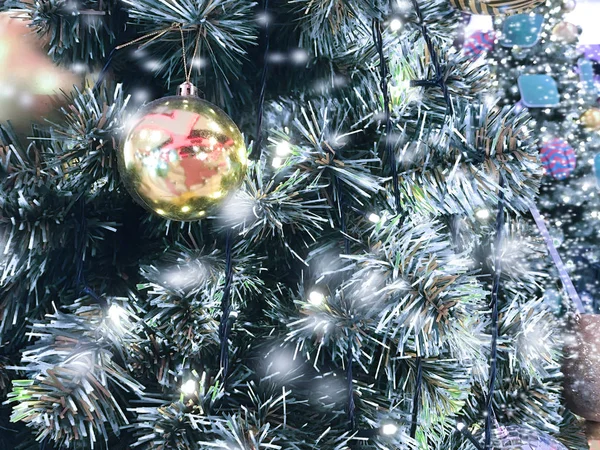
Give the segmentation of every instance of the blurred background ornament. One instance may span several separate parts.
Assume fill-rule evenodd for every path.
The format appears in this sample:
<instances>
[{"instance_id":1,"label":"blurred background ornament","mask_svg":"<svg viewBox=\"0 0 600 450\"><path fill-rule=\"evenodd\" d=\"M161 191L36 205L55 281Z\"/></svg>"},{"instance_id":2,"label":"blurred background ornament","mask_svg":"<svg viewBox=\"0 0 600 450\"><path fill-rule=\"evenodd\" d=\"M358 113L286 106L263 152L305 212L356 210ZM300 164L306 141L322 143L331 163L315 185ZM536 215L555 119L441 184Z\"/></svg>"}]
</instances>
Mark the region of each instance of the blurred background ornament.
<instances>
[{"instance_id":1,"label":"blurred background ornament","mask_svg":"<svg viewBox=\"0 0 600 450\"><path fill-rule=\"evenodd\" d=\"M493 449L512 450L569 450L565 446L549 435L542 432L521 426L513 425L505 427L497 427L496 434L492 447Z\"/></svg>"},{"instance_id":2,"label":"blurred background ornament","mask_svg":"<svg viewBox=\"0 0 600 450\"><path fill-rule=\"evenodd\" d=\"M596 154L594 158L594 169L596 181L598 188L600 188L600 154Z\"/></svg>"},{"instance_id":3,"label":"blurred background ornament","mask_svg":"<svg viewBox=\"0 0 600 450\"><path fill-rule=\"evenodd\" d=\"M580 118L581 124L589 130L595 131L600 130L600 108L592 107L583 113Z\"/></svg>"},{"instance_id":4,"label":"blurred background ornament","mask_svg":"<svg viewBox=\"0 0 600 450\"><path fill-rule=\"evenodd\" d=\"M76 71L56 66L48 56L43 48L44 44L28 26L28 22L17 17L17 11L0 12L0 122L9 120L18 135L26 135L30 133L32 121L41 121L45 117L52 118L53 114L67 101L61 91L70 92L74 85L83 86L83 75Z\"/></svg>"},{"instance_id":5,"label":"blurred background ornament","mask_svg":"<svg viewBox=\"0 0 600 450\"><path fill-rule=\"evenodd\" d=\"M519 90L521 94L521 100L526 107L533 108L551 108L560 105L560 98L556 82L552 76L540 74L525 74L519 76L518 81Z\"/></svg>"},{"instance_id":6,"label":"blurred background ornament","mask_svg":"<svg viewBox=\"0 0 600 450\"><path fill-rule=\"evenodd\" d=\"M540 150L540 157L547 175L559 180L564 180L576 169L576 155L574 150L567 141L560 138L553 138L545 142L544 142Z\"/></svg>"},{"instance_id":7,"label":"blurred background ornament","mask_svg":"<svg viewBox=\"0 0 600 450\"><path fill-rule=\"evenodd\" d=\"M579 27L571 23L563 21L557 24L552 30L552 36L557 40L561 42L571 44L576 43L581 32Z\"/></svg>"},{"instance_id":8,"label":"blurred background ornament","mask_svg":"<svg viewBox=\"0 0 600 450\"><path fill-rule=\"evenodd\" d=\"M503 24L503 29L502 36L499 42L502 46L507 47L519 46L525 48L533 47L539 40L544 20L544 16L537 14L519 14L506 18Z\"/></svg>"},{"instance_id":9,"label":"blurred background ornament","mask_svg":"<svg viewBox=\"0 0 600 450\"><path fill-rule=\"evenodd\" d=\"M600 422L586 421L586 436L590 450L600 450Z\"/></svg>"},{"instance_id":10,"label":"blurred background ornament","mask_svg":"<svg viewBox=\"0 0 600 450\"><path fill-rule=\"evenodd\" d=\"M482 32L484 31L477 31L469 36L464 45L464 54L470 58L474 59L483 54L493 50L495 41L495 31Z\"/></svg>"},{"instance_id":11,"label":"blurred background ornament","mask_svg":"<svg viewBox=\"0 0 600 450\"><path fill-rule=\"evenodd\" d=\"M571 321L566 332L563 367L564 379L564 395L567 406L572 412L590 421L600 421L600 332L600 315L583 314Z\"/></svg>"},{"instance_id":12,"label":"blurred background ornament","mask_svg":"<svg viewBox=\"0 0 600 450\"><path fill-rule=\"evenodd\" d=\"M508 14L512 14L528 12L535 8L536 6L545 2L545 0L450 0L450 4L457 9L475 14L491 15Z\"/></svg>"},{"instance_id":13,"label":"blurred background ornament","mask_svg":"<svg viewBox=\"0 0 600 450\"><path fill-rule=\"evenodd\" d=\"M127 189L141 205L167 219L183 221L199 220L206 215L208 209L218 204L241 185L247 169L247 153L242 134L232 120L219 108L193 95L196 91L191 84L186 82L180 88L180 95L163 98L150 103L141 109L133 120L118 154L120 174Z\"/></svg>"},{"instance_id":14,"label":"blurred background ornament","mask_svg":"<svg viewBox=\"0 0 600 450\"><path fill-rule=\"evenodd\" d=\"M576 6L576 0L565 0L563 4L563 8L566 12L570 12L574 10Z\"/></svg>"}]
</instances>

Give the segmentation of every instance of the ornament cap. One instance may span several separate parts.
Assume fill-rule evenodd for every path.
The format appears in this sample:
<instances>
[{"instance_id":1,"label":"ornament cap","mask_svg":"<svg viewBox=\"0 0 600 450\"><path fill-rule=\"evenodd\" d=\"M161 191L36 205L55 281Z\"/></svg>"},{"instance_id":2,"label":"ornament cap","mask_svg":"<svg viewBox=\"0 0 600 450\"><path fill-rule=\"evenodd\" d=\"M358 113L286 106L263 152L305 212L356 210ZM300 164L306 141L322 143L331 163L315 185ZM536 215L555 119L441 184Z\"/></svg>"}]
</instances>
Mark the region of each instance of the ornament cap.
<instances>
[{"instance_id":1,"label":"ornament cap","mask_svg":"<svg viewBox=\"0 0 600 450\"><path fill-rule=\"evenodd\" d=\"M191 82L187 81L183 82L178 88L177 95L182 96L197 96L198 90Z\"/></svg>"}]
</instances>

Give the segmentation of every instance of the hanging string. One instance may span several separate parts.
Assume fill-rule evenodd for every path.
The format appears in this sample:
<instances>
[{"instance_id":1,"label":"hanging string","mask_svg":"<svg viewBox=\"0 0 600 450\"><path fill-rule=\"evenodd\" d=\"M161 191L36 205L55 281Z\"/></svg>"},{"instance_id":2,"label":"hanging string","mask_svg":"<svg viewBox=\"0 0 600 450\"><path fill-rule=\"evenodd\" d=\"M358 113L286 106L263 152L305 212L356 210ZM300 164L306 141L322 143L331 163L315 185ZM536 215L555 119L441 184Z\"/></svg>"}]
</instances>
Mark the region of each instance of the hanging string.
<instances>
[{"instance_id":1,"label":"hanging string","mask_svg":"<svg viewBox=\"0 0 600 450\"><path fill-rule=\"evenodd\" d=\"M532 203L530 206L530 211L548 248L550 254L557 268L560 279L571 300L575 306L579 314L584 314L585 312L584 306L582 302L563 262L554 244L544 220L536 206Z\"/></svg>"},{"instance_id":2,"label":"hanging string","mask_svg":"<svg viewBox=\"0 0 600 450\"><path fill-rule=\"evenodd\" d=\"M440 63L435 46L429 34L419 5L417 0L412 0L413 7L417 16L419 28L424 39L435 71L435 78L426 80L415 80L411 81L411 86L416 87L439 87L442 91L443 96L446 104L446 114L453 111L451 100L448 88L445 81L444 71Z\"/></svg>"},{"instance_id":3,"label":"hanging string","mask_svg":"<svg viewBox=\"0 0 600 450\"><path fill-rule=\"evenodd\" d=\"M264 45L263 62L260 89L257 108L256 138L254 148L261 149L263 136L262 131L262 126L264 114L264 106L266 91L268 71L268 56L270 48L270 19L268 15L268 0L263 0L263 16L265 23L264 27L263 27L261 39Z\"/></svg>"},{"instance_id":4,"label":"hanging string","mask_svg":"<svg viewBox=\"0 0 600 450\"><path fill-rule=\"evenodd\" d=\"M183 29L182 24L177 24L180 31L182 47L182 57L184 70L185 80L189 83L191 79L192 70L194 62L195 61L199 45L200 34L198 31L196 37L194 51L192 56L192 60L188 68L187 55L187 51Z\"/></svg>"},{"instance_id":5,"label":"hanging string","mask_svg":"<svg viewBox=\"0 0 600 450\"><path fill-rule=\"evenodd\" d=\"M491 298L491 346L488 395L486 403L485 431L484 450L491 450L491 441L494 415L493 404L494 391L497 374L497 357L498 351L497 347L498 335L498 318L499 314L498 309L498 297L502 267L502 263L501 256L503 239L504 219L504 179L500 173L499 184L499 193L498 208L496 220L495 239L494 250L495 254L494 261L494 271Z\"/></svg>"}]
</instances>

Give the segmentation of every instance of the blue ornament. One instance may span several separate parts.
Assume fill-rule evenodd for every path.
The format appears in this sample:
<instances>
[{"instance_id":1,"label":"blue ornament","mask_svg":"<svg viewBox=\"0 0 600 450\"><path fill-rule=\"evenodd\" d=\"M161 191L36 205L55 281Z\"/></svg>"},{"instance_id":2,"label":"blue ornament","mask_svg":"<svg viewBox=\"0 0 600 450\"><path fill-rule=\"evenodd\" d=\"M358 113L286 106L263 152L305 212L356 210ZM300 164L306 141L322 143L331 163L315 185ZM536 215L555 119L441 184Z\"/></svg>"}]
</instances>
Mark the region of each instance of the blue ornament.
<instances>
[{"instance_id":1,"label":"blue ornament","mask_svg":"<svg viewBox=\"0 0 600 450\"><path fill-rule=\"evenodd\" d=\"M492 31L485 32L481 31L477 31L470 36L466 41L464 45L464 54L469 57L474 59L482 54L490 51L494 49L495 33Z\"/></svg>"},{"instance_id":2,"label":"blue ornament","mask_svg":"<svg viewBox=\"0 0 600 450\"><path fill-rule=\"evenodd\" d=\"M533 47L539 40L544 19L543 15L535 14L519 14L505 18L503 25L503 33L499 43L505 47L519 46L524 48Z\"/></svg>"},{"instance_id":3,"label":"blue ornament","mask_svg":"<svg viewBox=\"0 0 600 450\"><path fill-rule=\"evenodd\" d=\"M600 189L600 154L597 154L594 158L594 168L597 184Z\"/></svg>"},{"instance_id":4,"label":"blue ornament","mask_svg":"<svg viewBox=\"0 0 600 450\"><path fill-rule=\"evenodd\" d=\"M544 143L540 151L541 160L547 174L558 180L564 180L573 172L576 166L576 157L574 149L565 140L558 138L554 138Z\"/></svg>"},{"instance_id":5,"label":"blue ornament","mask_svg":"<svg viewBox=\"0 0 600 450\"><path fill-rule=\"evenodd\" d=\"M578 64L581 82L586 93L591 96L597 96L597 90L594 79L595 75L594 74L593 64L590 60L586 59L581 59Z\"/></svg>"},{"instance_id":6,"label":"blue ornament","mask_svg":"<svg viewBox=\"0 0 600 450\"><path fill-rule=\"evenodd\" d=\"M546 108L555 107L560 104L560 98L556 82L550 75L532 74L530 75L523 75L519 76L518 81L519 88L521 95L521 99L524 105L530 108Z\"/></svg>"}]
</instances>

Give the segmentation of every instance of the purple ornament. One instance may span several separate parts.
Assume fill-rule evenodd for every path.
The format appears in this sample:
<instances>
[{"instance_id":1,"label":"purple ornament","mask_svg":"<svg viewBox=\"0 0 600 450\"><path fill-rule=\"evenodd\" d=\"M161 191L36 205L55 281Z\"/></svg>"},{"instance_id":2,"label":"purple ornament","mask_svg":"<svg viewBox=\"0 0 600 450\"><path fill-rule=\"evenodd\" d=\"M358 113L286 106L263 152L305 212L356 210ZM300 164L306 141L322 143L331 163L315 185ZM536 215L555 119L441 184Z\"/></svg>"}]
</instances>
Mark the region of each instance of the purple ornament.
<instances>
[{"instance_id":1,"label":"purple ornament","mask_svg":"<svg viewBox=\"0 0 600 450\"><path fill-rule=\"evenodd\" d=\"M576 166L576 157L574 149L565 140L558 138L554 138L544 143L540 151L541 160L547 174L558 180L564 180L573 172Z\"/></svg>"},{"instance_id":2,"label":"purple ornament","mask_svg":"<svg viewBox=\"0 0 600 450\"><path fill-rule=\"evenodd\" d=\"M511 425L507 427L499 427L496 431L495 441L493 447L494 450L498 449L507 450L568 450L565 446L547 434L533 429L515 425Z\"/></svg>"},{"instance_id":3,"label":"purple ornament","mask_svg":"<svg viewBox=\"0 0 600 450\"><path fill-rule=\"evenodd\" d=\"M592 44L590 45L579 45L577 49L579 53L583 53L585 58L591 60L600 61L600 44Z\"/></svg>"},{"instance_id":4,"label":"purple ornament","mask_svg":"<svg viewBox=\"0 0 600 450\"><path fill-rule=\"evenodd\" d=\"M465 42L463 51L465 55L471 58L475 58L487 52L491 51L494 47L495 35L495 31L482 32L484 31L477 31L470 36Z\"/></svg>"}]
</instances>

